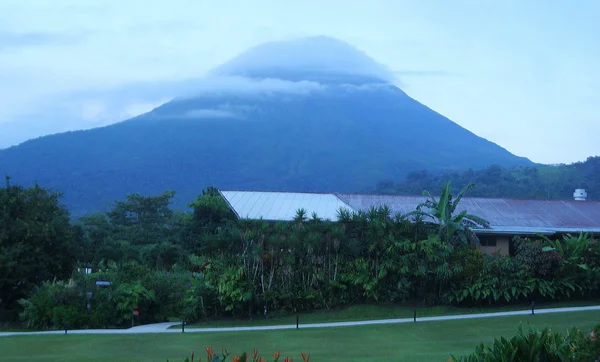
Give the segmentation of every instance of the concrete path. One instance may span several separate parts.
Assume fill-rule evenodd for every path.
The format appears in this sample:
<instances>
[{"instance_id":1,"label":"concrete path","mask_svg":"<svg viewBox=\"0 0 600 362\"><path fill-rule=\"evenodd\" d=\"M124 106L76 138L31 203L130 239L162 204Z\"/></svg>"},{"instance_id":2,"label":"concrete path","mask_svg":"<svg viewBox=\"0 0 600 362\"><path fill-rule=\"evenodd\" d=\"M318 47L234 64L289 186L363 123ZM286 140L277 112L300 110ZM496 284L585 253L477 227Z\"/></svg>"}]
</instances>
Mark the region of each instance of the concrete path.
<instances>
[{"instance_id":1,"label":"concrete path","mask_svg":"<svg viewBox=\"0 0 600 362\"><path fill-rule=\"evenodd\" d=\"M73 330L66 331L69 334L136 334L159 333L181 333L181 329L168 329L173 326L180 326L181 322L169 322L165 323L161 323L138 326L127 329L107 329ZM298 329L315 328L349 327L354 326L391 324L414 323L413 318L404 318L400 319L390 319L340 322L300 324ZM530 315L532 310L528 310L488 313L453 315L426 317L417 318L417 322L424 322L471 319L502 317L509 316ZM296 329L296 324L289 325L254 326L238 327L191 328L185 327L185 333L203 333L277 330ZM600 311L600 306L588 306L586 307L575 307L540 309L536 309L535 314L546 314L591 311ZM0 337L11 336L58 334L65 334L64 330L59 331L25 332L0 332Z\"/></svg>"}]
</instances>

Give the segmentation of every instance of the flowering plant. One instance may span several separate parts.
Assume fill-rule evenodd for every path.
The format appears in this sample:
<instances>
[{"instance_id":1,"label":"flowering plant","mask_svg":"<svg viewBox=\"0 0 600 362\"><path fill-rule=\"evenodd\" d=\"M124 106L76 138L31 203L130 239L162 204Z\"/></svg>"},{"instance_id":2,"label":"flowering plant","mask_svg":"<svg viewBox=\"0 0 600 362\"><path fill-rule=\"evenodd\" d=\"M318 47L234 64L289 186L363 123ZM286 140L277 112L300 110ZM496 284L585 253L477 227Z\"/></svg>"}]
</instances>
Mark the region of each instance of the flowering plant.
<instances>
[{"instance_id":1,"label":"flowering plant","mask_svg":"<svg viewBox=\"0 0 600 362\"><path fill-rule=\"evenodd\" d=\"M231 362L268 362L264 357L260 356L258 349L255 348L251 356L245 352L240 355L233 355L231 358ZM226 350L222 350L221 354L215 353L212 347L208 346L205 350L207 358L206 362L224 362L232 354ZM185 362L202 362L202 358L195 359L195 355L193 351L190 358L185 358ZM272 354L272 362L279 362L281 357L281 352L276 352ZM310 355L303 352L301 354L302 362L310 362ZM285 356L282 362L293 362L293 358Z\"/></svg>"}]
</instances>

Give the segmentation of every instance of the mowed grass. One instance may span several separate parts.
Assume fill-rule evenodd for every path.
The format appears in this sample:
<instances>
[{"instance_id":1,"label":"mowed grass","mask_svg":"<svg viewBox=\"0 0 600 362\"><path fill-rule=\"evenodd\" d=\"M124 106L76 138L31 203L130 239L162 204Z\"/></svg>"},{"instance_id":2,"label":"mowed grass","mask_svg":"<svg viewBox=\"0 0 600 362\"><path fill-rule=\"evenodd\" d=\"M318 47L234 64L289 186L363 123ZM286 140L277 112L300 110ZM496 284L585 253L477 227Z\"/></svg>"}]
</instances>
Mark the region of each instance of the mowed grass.
<instances>
[{"instance_id":1,"label":"mowed grass","mask_svg":"<svg viewBox=\"0 0 600 362\"><path fill-rule=\"evenodd\" d=\"M448 306L424 307L416 308L404 305L356 305L341 309L299 314L299 323L303 324L384 319L412 318L415 308L417 312L417 317L426 317L448 315L483 313L489 313L529 309L531 305L525 304L517 304L503 307L483 308L464 308ZM296 315L278 317L246 319L235 319L229 318L212 320L186 325L186 328L224 327L243 326L286 325L296 324ZM576 301L558 302L536 305L535 309L546 308L574 307L600 305L600 301L588 300L586 301ZM181 329L181 326L173 326L172 329Z\"/></svg>"},{"instance_id":2,"label":"mowed grass","mask_svg":"<svg viewBox=\"0 0 600 362\"><path fill-rule=\"evenodd\" d=\"M233 352L250 351L255 347L265 354L278 351L300 361L300 351L311 353L311 362L350 361L356 362L421 361L446 361L451 354L459 355L470 353L479 342L490 343L494 337L513 335L519 324L529 324L534 327L541 328L548 326L557 331L564 331L575 325L587 331L600 322L600 311L579 312L463 320L336 328L225 333L188 333L129 335L60 335L0 337L0 361L161 361L182 362L193 350L204 355L204 347L210 345L219 351L222 346Z\"/></svg>"}]
</instances>

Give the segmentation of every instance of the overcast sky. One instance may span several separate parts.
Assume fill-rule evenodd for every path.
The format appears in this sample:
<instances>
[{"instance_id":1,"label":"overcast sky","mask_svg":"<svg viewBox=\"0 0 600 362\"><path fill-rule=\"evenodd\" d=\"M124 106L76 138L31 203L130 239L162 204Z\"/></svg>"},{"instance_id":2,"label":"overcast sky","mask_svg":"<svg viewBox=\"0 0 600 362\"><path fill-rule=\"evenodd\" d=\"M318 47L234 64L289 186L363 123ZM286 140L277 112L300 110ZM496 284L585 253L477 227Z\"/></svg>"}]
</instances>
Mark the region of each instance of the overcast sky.
<instances>
[{"instance_id":1,"label":"overcast sky","mask_svg":"<svg viewBox=\"0 0 600 362\"><path fill-rule=\"evenodd\" d=\"M600 20L600 1L592 0L452 0L377 0L363 1L333 0L173 0L169 1L137 0L0 0L0 148L43 134L103 125L134 116L193 88L194 80L248 48L263 42L325 34L350 43L395 72L401 86L409 95L475 133L499 144L515 154L543 163L574 162L600 153Z\"/></svg>"}]
</instances>

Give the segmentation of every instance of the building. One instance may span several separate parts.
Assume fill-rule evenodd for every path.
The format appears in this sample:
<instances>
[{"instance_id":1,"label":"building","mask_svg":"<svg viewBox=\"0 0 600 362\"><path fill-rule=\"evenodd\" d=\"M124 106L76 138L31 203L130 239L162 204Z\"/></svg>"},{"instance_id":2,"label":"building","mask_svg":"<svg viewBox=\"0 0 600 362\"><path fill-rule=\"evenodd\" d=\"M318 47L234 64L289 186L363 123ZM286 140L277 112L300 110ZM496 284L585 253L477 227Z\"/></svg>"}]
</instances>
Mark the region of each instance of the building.
<instances>
[{"instance_id":1,"label":"building","mask_svg":"<svg viewBox=\"0 0 600 362\"><path fill-rule=\"evenodd\" d=\"M569 233L573 234L582 232L600 235L600 202L586 201L587 195L584 190L576 190L573 200L530 200L487 198L462 198L457 213L466 210L470 213L486 219L490 224L490 229L474 229L480 241L482 251L489 253L498 252L504 254L510 253L512 237L534 237L538 235L559 236ZM387 205L394 214L406 214L413 211L427 199L423 196L415 196L356 194L273 192L243 191L219 191L238 218L261 219L272 221L288 221L293 219L298 209L305 209L309 218L312 213L323 219L336 220L340 208L350 211L368 210L372 207Z\"/></svg>"}]
</instances>

